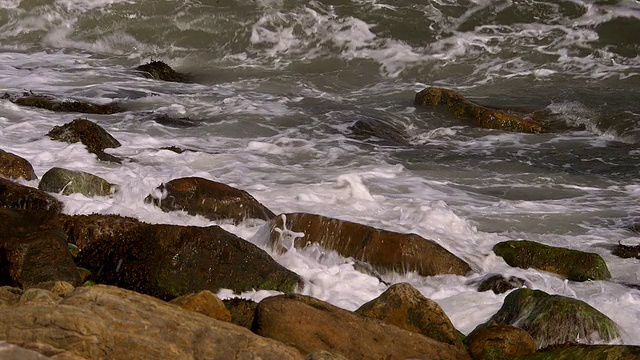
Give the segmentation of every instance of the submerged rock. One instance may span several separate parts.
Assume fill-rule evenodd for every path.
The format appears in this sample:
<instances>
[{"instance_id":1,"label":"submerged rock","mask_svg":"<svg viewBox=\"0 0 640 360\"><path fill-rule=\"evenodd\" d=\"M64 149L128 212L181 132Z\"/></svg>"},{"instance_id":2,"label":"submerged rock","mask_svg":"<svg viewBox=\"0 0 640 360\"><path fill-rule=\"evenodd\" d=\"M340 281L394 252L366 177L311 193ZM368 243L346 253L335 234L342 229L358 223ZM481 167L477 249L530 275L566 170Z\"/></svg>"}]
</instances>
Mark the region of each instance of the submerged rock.
<instances>
[{"instance_id":1,"label":"submerged rock","mask_svg":"<svg viewBox=\"0 0 640 360\"><path fill-rule=\"evenodd\" d=\"M12 153L0 150L0 177L14 180L22 178L28 181L38 179L31 164L25 159Z\"/></svg>"},{"instance_id":2,"label":"submerged rock","mask_svg":"<svg viewBox=\"0 0 640 360\"><path fill-rule=\"evenodd\" d=\"M116 148L122 145L105 130L98 125L86 119L76 119L71 122L61 126L56 126L46 135L55 140L70 143L80 142L86 146L88 151L96 155L101 160L119 163L123 160L112 155L105 153L104 150L108 148Z\"/></svg>"},{"instance_id":3,"label":"submerged rock","mask_svg":"<svg viewBox=\"0 0 640 360\"><path fill-rule=\"evenodd\" d=\"M462 342L459 338L457 331L447 316L437 303L425 297L421 293L408 283L401 283L393 285L378 297L362 305L355 312L362 315L375 318L409 331L419 333L433 339L464 349Z\"/></svg>"},{"instance_id":4,"label":"submerged rock","mask_svg":"<svg viewBox=\"0 0 640 360\"><path fill-rule=\"evenodd\" d=\"M112 194L116 186L99 177L89 173L64 169L55 167L48 171L43 175L38 187L40 190L68 195L75 193L80 193L89 197L94 196L108 196Z\"/></svg>"},{"instance_id":5,"label":"submerged rock","mask_svg":"<svg viewBox=\"0 0 640 360\"><path fill-rule=\"evenodd\" d=\"M620 244L616 245L612 253L612 254L622 258L633 258L640 259L640 245L632 246L630 246Z\"/></svg>"},{"instance_id":6,"label":"submerged rock","mask_svg":"<svg viewBox=\"0 0 640 360\"><path fill-rule=\"evenodd\" d=\"M325 351L345 356L352 360L367 359L469 359L468 354L462 349L395 326L376 319L356 314L311 297L300 295L281 295L264 299L258 304L252 329L256 334L281 341L296 348L303 354Z\"/></svg>"},{"instance_id":7,"label":"submerged rock","mask_svg":"<svg viewBox=\"0 0 640 360\"><path fill-rule=\"evenodd\" d=\"M518 360L607 360L635 360L640 359L640 346L610 345L590 345L568 344L538 351L537 353L519 357Z\"/></svg>"},{"instance_id":8,"label":"submerged rock","mask_svg":"<svg viewBox=\"0 0 640 360\"><path fill-rule=\"evenodd\" d=\"M22 347L5 341L0 341L0 358L4 360L41 360L50 359L52 358L43 355L38 352L28 349Z\"/></svg>"},{"instance_id":9,"label":"submerged rock","mask_svg":"<svg viewBox=\"0 0 640 360\"><path fill-rule=\"evenodd\" d=\"M478 291L481 292L492 290L495 294L501 294L515 288L519 288L526 285L526 280L513 276L505 277L499 274L489 274L489 275L478 280L468 283L471 285L478 284Z\"/></svg>"},{"instance_id":10,"label":"submerged rock","mask_svg":"<svg viewBox=\"0 0 640 360\"><path fill-rule=\"evenodd\" d=\"M144 201L153 203L164 211L171 211L182 210L191 215L201 215L211 220L232 220L236 224L250 218L268 220L276 215L245 191L234 188L225 184L197 177L188 177L169 181L157 188L157 195L149 195Z\"/></svg>"},{"instance_id":11,"label":"submerged rock","mask_svg":"<svg viewBox=\"0 0 640 360\"><path fill-rule=\"evenodd\" d=\"M471 271L470 265L433 241L425 239L415 234L405 234L393 232L355 223L308 213L289 213L276 217L264 225L257 236L267 236L267 240L276 251L284 251L291 246L291 240L298 249L313 243L335 251L346 257L351 257L368 263L382 271L394 271L401 272L414 271L423 276L430 276L442 274L450 274L463 275Z\"/></svg>"},{"instance_id":12,"label":"submerged rock","mask_svg":"<svg viewBox=\"0 0 640 360\"><path fill-rule=\"evenodd\" d=\"M522 329L512 326L493 323L488 324L482 324L477 327L466 337L465 341L468 346L471 357L475 360L504 360L513 359L523 355L532 354L536 352L536 343L529 333Z\"/></svg>"},{"instance_id":13,"label":"submerged rock","mask_svg":"<svg viewBox=\"0 0 640 360\"><path fill-rule=\"evenodd\" d=\"M443 107L451 111L455 116L467 119L477 126L485 128L530 133L540 133L545 131L542 126L534 122L506 112L482 106L472 102L452 90L433 87L429 87L416 94L415 101L415 106L438 106Z\"/></svg>"},{"instance_id":14,"label":"submerged rock","mask_svg":"<svg viewBox=\"0 0 640 360\"><path fill-rule=\"evenodd\" d=\"M518 327L528 332L534 339L538 348L569 342L573 342L589 344L612 341L620 337L620 330L616 323L608 317L586 303L579 300L557 295L550 295L542 291L523 288L515 290L506 297L501 308L489 321Z\"/></svg>"},{"instance_id":15,"label":"submerged rock","mask_svg":"<svg viewBox=\"0 0 640 360\"><path fill-rule=\"evenodd\" d=\"M63 225L69 241L81 249L76 261L78 265L91 270L94 281L118 286L165 299L170 299L186 294L203 290L216 292L221 288L231 289L237 292L262 289L291 292L304 283L298 276L275 262L265 251L217 226L203 227L151 224L142 223L137 220L113 215L63 216Z\"/></svg>"},{"instance_id":16,"label":"submerged rock","mask_svg":"<svg viewBox=\"0 0 640 360\"><path fill-rule=\"evenodd\" d=\"M398 146L409 145L408 139L410 137L402 131L393 126L380 121L370 120L358 120L349 128L353 137L359 140L375 140L383 145Z\"/></svg>"},{"instance_id":17,"label":"submerged rock","mask_svg":"<svg viewBox=\"0 0 640 360\"><path fill-rule=\"evenodd\" d=\"M80 275L67 248L67 243L62 231L58 216L55 212L36 210L18 210L6 208L0 208L0 252L2 259L0 265L0 285L6 285L22 287L32 287L44 282L53 281L66 281L76 286L80 284Z\"/></svg>"},{"instance_id":18,"label":"submerged rock","mask_svg":"<svg viewBox=\"0 0 640 360\"><path fill-rule=\"evenodd\" d=\"M22 185L6 179L0 178L0 206L6 208L28 210L40 210L49 211L57 213L61 211L63 205L57 199L43 191L38 189Z\"/></svg>"},{"instance_id":19,"label":"submerged rock","mask_svg":"<svg viewBox=\"0 0 640 360\"><path fill-rule=\"evenodd\" d=\"M152 61L148 63L137 67L136 66L136 70L141 71L144 76L148 78L172 82L187 82L188 78L186 75L179 73L174 70L168 65L161 61Z\"/></svg>"},{"instance_id":20,"label":"submerged rock","mask_svg":"<svg viewBox=\"0 0 640 360\"><path fill-rule=\"evenodd\" d=\"M56 112L74 112L92 114L112 114L122 112L123 108L118 104L114 103L106 104L97 104L81 101L59 101L47 96L29 94L28 96L24 96L13 100L14 104L25 106L41 108Z\"/></svg>"},{"instance_id":21,"label":"submerged rock","mask_svg":"<svg viewBox=\"0 0 640 360\"><path fill-rule=\"evenodd\" d=\"M195 127L199 125L199 121L193 120L188 117L184 117L178 118L169 116L169 115L164 114L160 115L154 117L153 120L162 125L170 127L181 128L188 128Z\"/></svg>"},{"instance_id":22,"label":"submerged rock","mask_svg":"<svg viewBox=\"0 0 640 360\"><path fill-rule=\"evenodd\" d=\"M570 280L577 281L599 280L610 279L611 275L605 262L600 255L581 251L550 246L527 240L519 241L507 241L496 244L493 249L497 255L503 257L506 262L511 266L523 268L533 268L558 274L566 277Z\"/></svg>"}]
</instances>

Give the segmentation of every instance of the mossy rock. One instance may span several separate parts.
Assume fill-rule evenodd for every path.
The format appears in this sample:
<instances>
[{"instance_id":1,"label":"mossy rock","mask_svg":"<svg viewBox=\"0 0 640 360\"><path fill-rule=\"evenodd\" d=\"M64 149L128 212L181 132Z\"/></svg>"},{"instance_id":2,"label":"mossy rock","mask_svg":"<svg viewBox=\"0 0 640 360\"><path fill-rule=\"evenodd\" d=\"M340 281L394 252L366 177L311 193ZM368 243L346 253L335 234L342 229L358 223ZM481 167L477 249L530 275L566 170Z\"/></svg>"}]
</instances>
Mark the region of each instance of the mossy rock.
<instances>
[{"instance_id":1,"label":"mossy rock","mask_svg":"<svg viewBox=\"0 0 640 360\"><path fill-rule=\"evenodd\" d=\"M573 360L577 359L584 360L633 360L640 359L640 346L612 345L584 345L572 344L563 346L540 350L537 353L518 357L517 360Z\"/></svg>"},{"instance_id":2,"label":"mossy rock","mask_svg":"<svg viewBox=\"0 0 640 360\"><path fill-rule=\"evenodd\" d=\"M466 99L452 90L434 87L429 87L417 93L414 102L416 106L436 106L445 108L452 112L455 116L469 120L475 125L483 128L504 130L528 133L543 133L545 130L540 124L511 113L478 105Z\"/></svg>"},{"instance_id":3,"label":"mossy rock","mask_svg":"<svg viewBox=\"0 0 640 360\"><path fill-rule=\"evenodd\" d=\"M542 291L523 288L511 292L505 299L501 309L488 321L497 323L516 326L528 332L534 339L538 348L570 342L589 344L602 341L607 342L619 338L620 330L617 324L608 317L586 303L577 299L556 295L550 295Z\"/></svg>"},{"instance_id":4,"label":"mossy rock","mask_svg":"<svg viewBox=\"0 0 640 360\"><path fill-rule=\"evenodd\" d=\"M92 114L112 114L122 112L123 108L118 103L100 104L94 104L89 102L77 101L58 101L47 96L37 95L30 95L15 99L13 102L18 105L41 108L56 112L74 112Z\"/></svg>"},{"instance_id":5,"label":"mossy rock","mask_svg":"<svg viewBox=\"0 0 640 360\"><path fill-rule=\"evenodd\" d=\"M67 195L75 193L80 193L90 197L93 196L110 196L114 191L116 186L99 177L89 173L54 167L48 171L43 175L38 187L40 190Z\"/></svg>"},{"instance_id":6,"label":"mossy rock","mask_svg":"<svg viewBox=\"0 0 640 360\"><path fill-rule=\"evenodd\" d=\"M533 268L558 274L564 276L570 280L575 281L581 281L611 279L611 275L605 262L600 255L576 250L550 246L527 240L509 241L499 243L494 246L493 251L499 256L503 257L506 262L511 266L527 269L528 268Z\"/></svg>"},{"instance_id":7,"label":"mossy rock","mask_svg":"<svg viewBox=\"0 0 640 360\"><path fill-rule=\"evenodd\" d=\"M152 61L148 63L137 67L136 66L136 70L141 71L145 77L160 80L172 82L188 82L188 76L175 71L170 66L165 63L161 61Z\"/></svg>"}]
</instances>

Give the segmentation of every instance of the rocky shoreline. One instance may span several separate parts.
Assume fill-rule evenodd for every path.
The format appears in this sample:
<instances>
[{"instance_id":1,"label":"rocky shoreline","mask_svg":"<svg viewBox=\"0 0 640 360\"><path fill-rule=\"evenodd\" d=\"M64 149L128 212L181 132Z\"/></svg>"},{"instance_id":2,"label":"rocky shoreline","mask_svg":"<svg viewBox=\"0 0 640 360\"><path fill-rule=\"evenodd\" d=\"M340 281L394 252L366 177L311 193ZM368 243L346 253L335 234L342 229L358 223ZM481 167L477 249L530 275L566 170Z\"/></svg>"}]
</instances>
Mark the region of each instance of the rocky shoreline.
<instances>
[{"instance_id":1,"label":"rocky shoreline","mask_svg":"<svg viewBox=\"0 0 640 360\"><path fill-rule=\"evenodd\" d=\"M393 284L381 295L352 313L312 297L296 294L305 286L303 278L275 262L269 252L280 253L314 243L360 261L370 274L413 271L425 277L441 274L467 275L474 270L468 263L431 240L314 214L300 213L276 214L245 191L207 179L195 177L177 178L149 191L145 201L165 211L183 211L215 221L242 222L253 218L265 222L256 235L264 249L217 226L200 227L144 223L136 219L113 215L64 215L64 204L48 193L111 196L120 187L92 174L53 167L39 179L38 189L23 185L38 178L27 160L0 148L0 257L0 358L31 359L229 359L233 358L292 359L637 359L640 355L640 347L596 344L621 342L621 330L611 319L582 301L526 288L526 281L495 274L477 282L478 291L510 292L497 314L466 336L457 331L440 306L407 284ZM493 251L511 266L552 272L571 281L603 280L612 278L603 259L596 254L547 246L529 241L508 241L497 244ZM416 96L416 105L443 105L459 117L468 118L480 126L512 131L541 132L545 129L525 118L520 123L515 115L479 106L448 90L429 88ZM116 163L128 161L104 152L121 144L99 125L87 119L78 119L53 129L46 135L55 140L82 144L100 160ZM5 101L57 111L84 112L122 111L121 105L99 106L74 102L61 102L29 93L19 97L5 96ZM256 303L243 299L219 300L214 294L221 289L230 289L237 293L253 289L275 290L284 293ZM137 70L156 80L184 81L189 77L174 72L163 63L155 62ZM360 136L376 137L375 125L353 127ZM637 257L637 250L620 244L613 254ZM382 130L391 142L403 140L402 135Z\"/></svg>"}]
</instances>

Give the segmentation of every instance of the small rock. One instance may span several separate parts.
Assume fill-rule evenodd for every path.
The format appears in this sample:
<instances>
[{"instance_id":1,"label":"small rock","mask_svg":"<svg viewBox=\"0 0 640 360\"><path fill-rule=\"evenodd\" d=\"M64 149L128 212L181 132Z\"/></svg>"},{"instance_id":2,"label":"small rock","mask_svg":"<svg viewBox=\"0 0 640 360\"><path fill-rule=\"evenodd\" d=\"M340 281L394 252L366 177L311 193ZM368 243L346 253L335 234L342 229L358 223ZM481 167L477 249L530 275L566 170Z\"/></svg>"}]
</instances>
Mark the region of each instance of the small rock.
<instances>
[{"instance_id":1,"label":"small rock","mask_svg":"<svg viewBox=\"0 0 640 360\"><path fill-rule=\"evenodd\" d=\"M68 293L74 290L75 287L71 284L65 281L49 281L41 283L35 285L34 288L41 289L49 291L58 296L63 297Z\"/></svg>"},{"instance_id":2,"label":"small rock","mask_svg":"<svg viewBox=\"0 0 640 360\"><path fill-rule=\"evenodd\" d=\"M170 301L173 304L187 310L193 311L218 320L229 322L231 321L231 313L226 308L223 302L214 294L207 290L204 290L197 293L194 293L181 296Z\"/></svg>"},{"instance_id":3,"label":"small rock","mask_svg":"<svg viewBox=\"0 0 640 360\"><path fill-rule=\"evenodd\" d=\"M255 310L259 304L252 300L235 297L235 298L222 300L225 306L229 311L231 315L231 322L237 325L250 329L252 325L254 317Z\"/></svg>"},{"instance_id":4,"label":"small rock","mask_svg":"<svg viewBox=\"0 0 640 360\"><path fill-rule=\"evenodd\" d=\"M179 73L174 70L168 65L161 61L152 61L148 63L137 67L136 66L136 70L141 71L145 77L153 79L166 81L173 82L187 82L188 78L186 75Z\"/></svg>"},{"instance_id":5,"label":"small rock","mask_svg":"<svg viewBox=\"0 0 640 360\"><path fill-rule=\"evenodd\" d=\"M15 99L13 102L18 105L24 106L41 108L56 112L73 112L93 114L114 114L123 111L123 108L118 104L113 103L109 104L97 104L81 101L58 101L46 96L36 95L30 95Z\"/></svg>"},{"instance_id":6,"label":"small rock","mask_svg":"<svg viewBox=\"0 0 640 360\"><path fill-rule=\"evenodd\" d=\"M526 285L526 280L513 276L505 277L499 274L491 274L487 276L469 283L472 284L478 284L478 291L481 292L492 290L496 294L501 294L515 288L519 288Z\"/></svg>"},{"instance_id":7,"label":"small rock","mask_svg":"<svg viewBox=\"0 0 640 360\"><path fill-rule=\"evenodd\" d=\"M533 338L524 330L513 326L491 323L480 325L469 334L465 341L467 344L471 355L474 360L504 360L513 359L523 355L532 354L536 352L536 344Z\"/></svg>"},{"instance_id":8,"label":"small rock","mask_svg":"<svg viewBox=\"0 0 640 360\"><path fill-rule=\"evenodd\" d=\"M630 246L620 244L616 245L612 253L612 254L622 258L633 258L640 259L640 245L632 246Z\"/></svg>"},{"instance_id":9,"label":"small rock","mask_svg":"<svg viewBox=\"0 0 640 360\"><path fill-rule=\"evenodd\" d=\"M75 193L81 193L88 197L97 196L108 196L112 194L116 188L116 185L112 184L101 178L92 174L86 172L76 171L55 167L45 173L40 181L38 188L45 191L67 195Z\"/></svg>"},{"instance_id":10,"label":"small rock","mask_svg":"<svg viewBox=\"0 0 640 360\"><path fill-rule=\"evenodd\" d=\"M53 305L58 303L62 298L50 291L42 289L36 288L29 288L22 294L19 300L19 305Z\"/></svg>"},{"instance_id":11,"label":"small rock","mask_svg":"<svg viewBox=\"0 0 640 360\"><path fill-rule=\"evenodd\" d=\"M27 160L12 153L0 150L0 177L14 180L22 178L28 181L38 179L31 164Z\"/></svg>"},{"instance_id":12,"label":"small rock","mask_svg":"<svg viewBox=\"0 0 640 360\"><path fill-rule=\"evenodd\" d=\"M116 148L122 145L105 130L98 125L86 119L75 119L70 123L60 126L56 126L46 135L55 140L70 143L80 142L86 146L88 151L96 155L101 160L119 163L123 160L112 155L105 153L104 150L108 148Z\"/></svg>"}]
</instances>

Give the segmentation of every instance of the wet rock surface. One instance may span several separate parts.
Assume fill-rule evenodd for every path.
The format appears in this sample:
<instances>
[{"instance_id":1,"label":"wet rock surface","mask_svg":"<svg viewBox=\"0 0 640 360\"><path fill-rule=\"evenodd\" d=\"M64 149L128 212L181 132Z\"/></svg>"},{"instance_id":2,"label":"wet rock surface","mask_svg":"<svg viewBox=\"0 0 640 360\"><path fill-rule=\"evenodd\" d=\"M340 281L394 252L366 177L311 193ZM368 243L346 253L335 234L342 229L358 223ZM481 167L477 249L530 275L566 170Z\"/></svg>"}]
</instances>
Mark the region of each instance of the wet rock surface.
<instances>
[{"instance_id":1,"label":"wet rock surface","mask_svg":"<svg viewBox=\"0 0 640 360\"><path fill-rule=\"evenodd\" d=\"M5 208L27 210L38 210L49 211L59 213L63 206L57 199L43 191L38 189L22 185L6 179L0 178L0 206Z\"/></svg>"},{"instance_id":2,"label":"wet rock surface","mask_svg":"<svg viewBox=\"0 0 640 360\"><path fill-rule=\"evenodd\" d=\"M76 119L71 122L61 126L54 127L47 135L55 140L70 143L75 143L80 142L86 146L88 151L96 155L100 160L119 163L123 160L103 151L108 148L116 148L122 146L119 142L105 130L98 125L86 119Z\"/></svg>"},{"instance_id":3,"label":"wet rock surface","mask_svg":"<svg viewBox=\"0 0 640 360\"><path fill-rule=\"evenodd\" d=\"M150 62L136 67L136 70L141 72L145 77L157 80L160 80L172 82L188 82L188 76L175 71L170 66L165 63L161 61L152 61Z\"/></svg>"},{"instance_id":4,"label":"wet rock surface","mask_svg":"<svg viewBox=\"0 0 640 360\"><path fill-rule=\"evenodd\" d=\"M86 172L76 171L55 167L45 173L42 177L38 186L40 190L67 195L75 193L80 193L90 197L93 196L110 196L116 188L116 186L97 176Z\"/></svg>"},{"instance_id":5,"label":"wet rock surface","mask_svg":"<svg viewBox=\"0 0 640 360\"><path fill-rule=\"evenodd\" d=\"M12 101L17 105L40 108L56 112L72 112L92 114L115 114L124 110L120 104L113 103L107 104L97 104L81 101L71 101L67 100L63 101L56 100L51 97L40 95L30 94L25 96L17 98Z\"/></svg>"},{"instance_id":6,"label":"wet rock surface","mask_svg":"<svg viewBox=\"0 0 640 360\"><path fill-rule=\"evenodd\" d=\"M22 178L28 181L38 179L31 164L25 159L12 153L4 151L0 149L0 178L4 178L12 180L16 180Z\"/></svg>"},{"instance_id":7,"label":"wet rock surface","mask_svg":"<svg viewBox=\"0 0 640 360\"><path fill-rule=\"evenodd\" d=\"M465 342L468 346L471 357L475 360L502 360L513 359L523 355L532 354L536 352L536 343L529 333L524 330L513 326L490 323L481 325L476 328L466 337Z\"/></svg>"}]
</instances>

